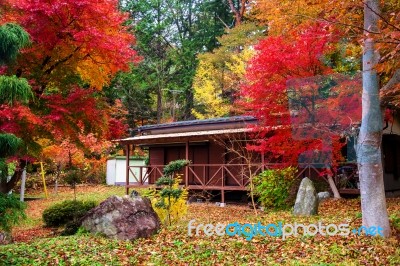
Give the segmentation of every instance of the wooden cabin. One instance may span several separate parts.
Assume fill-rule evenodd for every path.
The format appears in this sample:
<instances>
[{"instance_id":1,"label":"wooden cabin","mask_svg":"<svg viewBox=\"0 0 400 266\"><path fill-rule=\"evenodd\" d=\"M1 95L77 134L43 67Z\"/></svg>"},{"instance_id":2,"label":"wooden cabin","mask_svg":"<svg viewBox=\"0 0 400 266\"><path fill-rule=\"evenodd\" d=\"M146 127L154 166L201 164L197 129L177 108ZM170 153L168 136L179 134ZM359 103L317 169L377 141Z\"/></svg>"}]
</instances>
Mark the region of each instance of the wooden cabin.
<instances>
[{"instance_id":1,"label":"wooden cabin","mask_svg":"<svg viewBox=\"0 0 400 266\"><path fill-rule=\"evenodd\" d=\"M145 173L135 177L137 182L133 184L127 183L127 194L129 187L146 186L146 182L151 186L162 174L163 167L170 162L179 159L186 159L192 161L182 174L183 178L182 184L190 190L217 190L221 191L221 201L224 202L224 191L246 191L248 179L244 173L245 165L242 161L235 157L234 153L228 151L226 141L235 144L239 139L245 141L247 133L251 131L249 126L256 123L256 118L244 116L242 117L234 117L214 119L198 120L177 122L166 124L143 126L138 128L138 135L133 137L121 140L121 143L125 145L126 149L125 153L128 158L135 145L148 150L149 158ZM262 162L260 157L257 163L251 166L253 168L260 168ZM133 167L128 165L126 170L127 174L132 174Z\"/></svg>"},{"instance_id":2,"label":"wooden cabin","mask_svg":"<svg viewBox=\"0 0 400 266\"><path fill-rule=\"evenodd\" d=\"M249 182L249 177L269 168L278 167L276 163L266 162L262 154L247 151L244 146L253 139L250 135L252 131L250 126L256 124L257 120L253 117L247 116L239 116L223 118L175 122L166 124L150 125L139 127L135 136L120 140L120 143L124 145L126 158L129 158L133 150L138 147L148 150L149 159L147 166L131 166L127 159L126 176L133 176L136 182L130 182L126 178L126 194L130 193L128 188L153 186L156 180L161 176L164 166L170 162L179 159L191 160L191 164L182 171L182 184L190 190L199 191L221 191L221 202L225 202L225 191L247 191L247 186ZM383 151L385 162L384 166L385 174L385 187L387 191L400 191L400 127L397 122L391 128L390 132L385 131L383 139ZM334 178L341 193L354 194L359 194L357 183L358 179L356 164L353 162L340 167ZM319 165L303 163L298 165L299 170L297 174L299 178L306 176L318 176L322 170ZM346 182L342 182L344 177Z\"/></svg>"}]
</instances>

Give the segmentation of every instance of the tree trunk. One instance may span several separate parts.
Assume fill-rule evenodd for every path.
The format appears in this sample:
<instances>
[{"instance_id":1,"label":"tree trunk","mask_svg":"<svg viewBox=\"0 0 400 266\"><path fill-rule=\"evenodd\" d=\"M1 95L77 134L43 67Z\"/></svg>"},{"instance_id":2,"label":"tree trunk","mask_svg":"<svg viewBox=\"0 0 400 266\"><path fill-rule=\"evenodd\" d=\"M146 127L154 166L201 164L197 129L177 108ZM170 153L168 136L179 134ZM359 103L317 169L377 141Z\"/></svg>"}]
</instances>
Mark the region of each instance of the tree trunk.
<instances>
[{"instance_id":1,"label":"tree trunk","mask_svg":"<svg viewBox=\"0 0 400 266\"><path fill-rule=\"evenodd\" d=\"M24 169L26 165L26 161L20 161L20 165L19 166L15 171L12 177L9 179L0 180L0 193L8 194L15 186L16 184L20 179L22 175Z\"/></svg>"},{"instance_id":2,"label":"tree trunk","mask_svg":"<svg viewBox=\"0 0 400 266\"><path fill-rule=\"evenodd\" d=\"M24 202L25 196L25 192L26 176L26 166L23 170L21 178L21 182L20 197L20 201L23 202Z\"/></svg>"},{"instance_id":3,"label":"tree trunk","mask_svg":"<svg viewBox=\"0 0 400 266\"><path fill-rule=\"evenodd\" d=\"M158 85L157 88L157 124L159 124L161 123L162 113L162 89L160 85Z\"/></svg>"},{"instance_id":4,"label":"tree trunk","mask_svg":"<svg viewBox=\"0 0 400 266\"><path fill-rule=\"evenodd\" d=\"M327 175L327 180L334 195L335 200L336 199L340 199L341 197L339 192L333 179L331 175Z\"/></svg>"},{"instance_id":5,"label":"tree trunk","mask_svg":"<svg viewBox=\"0 0 400 266\"><path fill-rule=\"evenodd\" d=\"M185 93L186 99L186 101L184 109L183 119L186 120L190 120L194 119L192 112L192 110L194 106L194 97L193 90L192 88L188 88Z\"/></svg>"},{"instance_id":6,"label":"tree trunk","mask_svg":"<svg viewBox=\"0 0 400 266\"><path fill-rule=\"evenodd\" d=\"M364 227L380 227L383 237L390 237L390 229L387 212L383 178L383 172L381 150L381 145L383 121L379 98L379 85L377 73L375 67L379 59L379 55L374 47L373 33L378 31L379 0L364 0L364 37L363 70L362 121L357 146L357 158L359 171L362 215L362 222Z\"/></svg>"}]
</instances>

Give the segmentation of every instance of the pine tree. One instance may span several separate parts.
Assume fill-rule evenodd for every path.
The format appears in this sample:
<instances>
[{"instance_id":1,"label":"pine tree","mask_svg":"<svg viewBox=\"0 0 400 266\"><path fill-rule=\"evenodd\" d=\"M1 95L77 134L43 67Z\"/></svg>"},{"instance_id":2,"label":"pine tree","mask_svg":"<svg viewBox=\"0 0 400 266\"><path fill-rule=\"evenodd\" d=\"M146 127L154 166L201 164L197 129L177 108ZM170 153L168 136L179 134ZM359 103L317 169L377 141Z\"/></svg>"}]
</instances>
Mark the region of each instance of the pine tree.
<instances>
[{"instance_id":1,"label":"pine tree","mask_svg":"<svg viewBox=\"0 0 400 266\"><path fill-rule=\"evenodd\" d=\"M28 33L18 25L9 23L0 26L0 64L4 65L12 63L17 57L19 50L29 45L29 37ZM9 134L5 132L0 132L0 193L6 193L11 190L19 178L23 169L15 171L10 180L7 179L9 172L7 158L16 154L22 145L22 140L13 134ZM12 105L16 102L28 102L32 95L31 89L26 79L15 76L4 76L0 76L0 105Z\"/></svg>"}]
</instances>

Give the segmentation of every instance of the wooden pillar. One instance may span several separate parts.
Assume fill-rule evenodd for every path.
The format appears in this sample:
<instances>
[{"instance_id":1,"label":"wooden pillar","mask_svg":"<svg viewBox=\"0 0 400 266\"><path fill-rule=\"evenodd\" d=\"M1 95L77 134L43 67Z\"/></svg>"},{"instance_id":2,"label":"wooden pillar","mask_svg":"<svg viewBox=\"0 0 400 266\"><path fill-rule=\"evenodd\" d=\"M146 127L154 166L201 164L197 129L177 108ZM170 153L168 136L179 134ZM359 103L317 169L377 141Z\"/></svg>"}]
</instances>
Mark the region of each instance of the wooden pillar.
<instances>
[{"instance_id":1,"label":"wooden pillar","mask_svg":"<svg viewBox=\"0 0 400 266\"><path fill-rule=\"evenodd\" d=\"M127 144L126 145L126 195L129 195L129 172L130 168L129 170L130 158L130 147L129 143Z\"/></svg>"},{"instance_id":2,"label":"wooden pillar","mask_svg":"<svg viewBox=\"0 0 400 266\"><path fill-rule=\"evenodd\" d=\"M185 169L185 187L188 187L189 183L188 185L189 171L189 166L186 166ZM185 159L188 160L189 160L189 142L187 139L185 147Z\"/></svg>"},{"instance_id":3,"label":"wooden pillar","mask_svg":"<svg viewBox=\"0 0 400 266\"><path fill-rule=\"evenodd\" d=\"M222 175L221 186L222 186L221 193L221 205L219 206L224 206L225 204L225 196L224 192L225 192L223 188L224 188L225 184L225 178L226 168L225 168L227 161L228 151L226 147L226 141L224 141L225 145L225 149L223 163L224 163L223 170L222 172L221 170Z\"/></svg>"}]
</instances>

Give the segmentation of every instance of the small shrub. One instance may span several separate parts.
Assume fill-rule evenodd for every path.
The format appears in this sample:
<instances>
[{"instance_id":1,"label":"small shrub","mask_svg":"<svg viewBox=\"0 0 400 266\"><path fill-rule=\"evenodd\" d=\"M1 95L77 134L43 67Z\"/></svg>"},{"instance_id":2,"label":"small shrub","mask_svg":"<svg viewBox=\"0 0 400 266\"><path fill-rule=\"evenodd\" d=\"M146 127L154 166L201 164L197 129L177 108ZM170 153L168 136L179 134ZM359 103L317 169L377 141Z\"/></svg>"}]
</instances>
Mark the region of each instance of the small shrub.
<instances>
[{"instance_id":1,"label":"small shrub","mask_svg":"<svg viewBox=\"0 0 400 266\"><path fill-rule=\"evenodd\" d=\"M47 227L58 227L63 226L68 224L71 226L77 223L88 211L96 206L96 202L92 201L85 201L87 202L79 201L67 200L60 203L57 203L44 210L42 217Z\"/></svg>"},{"instance_id":2,"label":"small shrub","mask_svg":"<svg viewBox=\"0 0 400 266\"><path fill-rule=\"evenodd\" d=\"M64 181L71 186L74 190L74 198L76 201L76 185L80 183L81 183L81 178L83 174L83 171L76 169L70 169L67 173L64 178Z\"/></svg>"},{"instance_id":3,"label":"small shrub","mask_svg":"<svg viewBox=\"0 0 400 266\"><path fill-rule=\"evenodd\" d=\"M0 193L0 231L11 232L12 227L17 224L22 220L26 218L25 210L27 205L23 202L22 202L12 194L10 195Z\"/></svg>"},{"instance_id":4,"label":"small shrub","mask_svg":"<svg viewBox=\"0 0 400 266\"><path fill-rule=\"evenodd\" d=\"M89 231L83 227L79 227L75 234L75 235L80 236L86 236L90 234L90 231Z\"/></svg>"},{"instance_id":5,"label":"small shrub","mask_svg":"<svg viewBox=\"0 0 400 266\"><path fill-rule=\"evenodd\" d=\"M395 215L397 214L391 214L393 215L389 215L391 216L389 217L392 224L395 229L400 231L400 216Z\"/></svg>"},{"instance_id":6,"label":"small shrub","mask_svg":"<svg viewBox=\"0 0 400 266\"><path fill-rule=\"evenodd\" d=\"M179 175L174 181L171 189L176 191L180 190L178 198L172 197L170 198L169 209L167 208L165 198L162 198L162 194L161 191L157 191L154 189L150 190L146 193L142 195L151 198L153 208L157 214L163 224L168 224L170 225L175 223L181 219L187 212L187 206L186 202L188 197L188 190L183 188L182 190L179 186L181 179Z\"/></svg>"},{"instance_id":7,"label":"small shrub","mask_svg":"<svg viewBox=\"0 0 400 266\"><path fill-rule=\"evenodd\" d=\"M156 182L156 186L160 186L163 188L160 190L154 191L153 195L151 199L153 206L161 221L165 224L171 225L173 223L179 220L182 216L186 214L187 210L186 199L187 201L188 191L180 187L181 177L178 173L180 171L187 165L191 162L190 161L184 160L175 160L166 165L163 170L164 176L160 177Z\"/></svg>"},{"instance_id":8,"label":"small shrub","mask_svg":"<svg viewBox=\"0 0 400 266\"><path fill-rule=\"evenodd\" d=\"M254 193L258 198L259 203L263 206L267 208L280 209L284 209L290 207L294 204L295 198L293 195L294 188L297 184L295 176L297 169L292 167L287 168L283 169L266 170L253 178L254 188Z\"/></svg>"}]
</instances>

